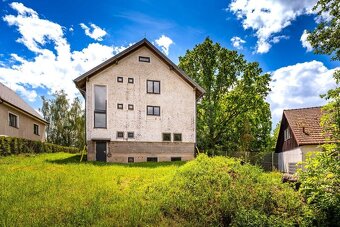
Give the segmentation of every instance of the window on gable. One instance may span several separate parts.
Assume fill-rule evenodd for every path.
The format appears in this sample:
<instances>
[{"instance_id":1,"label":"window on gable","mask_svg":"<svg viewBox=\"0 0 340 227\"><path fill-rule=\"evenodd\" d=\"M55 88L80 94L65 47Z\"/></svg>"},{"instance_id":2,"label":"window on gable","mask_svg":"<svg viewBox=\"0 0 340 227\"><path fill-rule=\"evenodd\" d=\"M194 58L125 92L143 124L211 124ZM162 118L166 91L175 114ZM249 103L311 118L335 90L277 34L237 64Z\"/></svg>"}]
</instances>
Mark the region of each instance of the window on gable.
<instances>
[{"instance_id":1,"label":"window on gable","mask_svg":"<svg viewBox=\"0 0 340 227\"><path fill-rule=\"evenodd\" d=\"M289 128L288 128L284 130L284 141L286 141L291 138L291 136Z\"/></svg>"},{"instance_id":2,"label":"window on gable","mask_svg":"<svg viewBox=\"0 0 340 227\"><path fill-rule=\"evenodd\" d=\"M35 135L39 135L39 125L35 124L33 126L33 131Z\"/></svg>"},{"instance_id":3,"label":"window on gable","mask_svg":"<svg viewBox=\"0 0 340 227\"><path fill-rule=\"evenodd\" d=\"M162 134L163 140L163 141L167 142L171 141L171 133L164 133Z\"/></svg>"},{"instance_id":4,"label":"window on gable","mask_svg":"<svg viewBox=\"0 0 340 227\"><path fill-rule=\"evenodd\" d=\"M150 63L150 57L140 56L139 57L139 62L143 62Z\"/></svg>"},{"instance_id":5,"label":"window on gable","mask_svg":"<svg viewBox=\"0 0 340 227\"><path fill-rule=\"evenodd\" d=\"M160 107L158 106L147 106L147 115L158 116L160 116Z\"/></svg>"},{"instance_id":6,"label":"window on gable","mask_svg":"<svg viewBox=\"0 0 340 227\"><path fill-rule=\"evenodd\" d=\"M123 77L117 77L117 82L119 83L123 83Z\"/></svg>"},{"instance_id":7,"label":"window on gable","mask_svg":"<svg viewBox=\"0 0 340 227\"><path fill-rule=\"evenodd\" d=\"M106 128L106 115L107 109L106 90L106 86L100 85L95 85L94 88L95 103L94 118L94 127L97 128Z\"/></svg>"},{"instance_id":8,"label":"window on gable","mask_svg":"<svg viewBox=\"0 0 340 227\"><path fill-rule=\"evenodd\" d=\"M9 126L13 127L18 128L18 116L11 113L9 113Z\"/></svg>"},{"instance_id":9,"label":"window on gable","mask_svg":"<svg viewBox=\"0 0 340 227\"><path fill-rule=\"evenodd\" d=\"M147 93L152 94L160 94L160 81L152 80L147 80Z\"/></svg>"},{"instance_id":10,"label":"window on gable","mask_svg":"<svg viewBox=\"0 0 340 227\"><path fill-rule=\"evenodd\" d=\"M129 83L133 84L134 82L134 78L128 78L128 83Z\"/></svg>"},{"instance_id":11,"label":"window on gable","mask_svg":"<svg viewBox=\"0 0 340 227\"><path fill-rule=\"evenodd\" d=\"M174 133L174 141L180 142L181 140L182 142L182 134L180 133Z\"/></svg>"}]
</instances>

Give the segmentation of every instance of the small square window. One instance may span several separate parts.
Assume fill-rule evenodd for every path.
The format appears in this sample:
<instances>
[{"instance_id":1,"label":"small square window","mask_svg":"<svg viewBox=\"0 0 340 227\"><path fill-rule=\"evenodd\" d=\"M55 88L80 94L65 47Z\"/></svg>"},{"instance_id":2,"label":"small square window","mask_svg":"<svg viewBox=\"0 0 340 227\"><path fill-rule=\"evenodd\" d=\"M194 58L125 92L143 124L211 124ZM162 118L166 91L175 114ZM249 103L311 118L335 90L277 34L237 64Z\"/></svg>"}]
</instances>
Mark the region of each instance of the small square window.
<instances>
[{"instance_id":1,"label":"small square window","mask_svg":"<svg viewBox=\"0 0 340 227\"><path fill-rule=\"evenodd\" d=\"M118 103L117 105L117 109L123 109L123 104Z\"/></svg>"},{"instance_id":2,"label":"small square window","mask_svg":"<svg viewBox=\"0 0 340 227\"><path fill-rule=\"evenodd\" d=\"M128 110L134 110L134 105L132 104L128 104Z\"/></svg>"},{"instance_id":3,"label":"small square window","mask_svg":"<svg viewBox=\"0 0 340 227\"><path fill-rule=\"evenodd\" d=\"M163 136L163 141L168 141L166 142L171 141L171 133L163 133L162 136L163 134L162 138Z\"/></svg>"},{"instance_id":4,"label":"small square window","mask_svg":"<svg viewBox=\"0 0 340 227\"><path fill-rule=\"evenodd\" d=\"M134 132L128 132L128 138L134 138Z\"/></svg>"},{"instance_id":5,"label":"small square window","mask_svg":"<svg viewBox=\"0 0 340 227\"><path fill-rule=\"evenodd\" d=\"M182 141L182 134L180 133L174 133L174 141Z\"/></svg>"},{"instance_id":6,"label":"small square window","mask_svg":"<svg viewBox=\"0 0 340 227\"><path fill-rule=\"evenodd\" d=\"M150 63L150 57L140 56L139 57L139 61L142 62Z\"/></svg>"},{"instance_id":7,"label":"small square window","mask_svg":"<svg viewBox=\"0 0 340 227\"><path fill-rule=\"evenodd\" d=\"M128 163L134 163L134 157L128 157Z\"/></svg>"},{"instance_id":8,"label":"small square window","mask_svg":"<svg viewBox=\"0 0 340 227\"><path fill-rule=\"evenodd\" d=\"M35 135L39 135L39 125L35 124L34 125L33 130Z\"/></svg>"},{"instance_id":9,"label":"small square window","mask_svg":"<svg viewBox=\"0 0 340 227\"><path fill-rule=\"evenodd\" d=\"M171 157L171 161L181 161L181 157Z\"/></svg>"},{"instance_id":10,"label":"small square window","mask_svg":"<svg viewBox=\"0 0 340 227\"><path fill-rule=\"evenodd\" d=\"M147 162L158 162L158 158L156 157L147 157Z\"/></svg>"},{"instance_id":11,"label":"small square window","mask_svg":"<svg viewBox=\"0 0 340 227\"><path fill-rule=\"evenodd\" d=\"M129 83L133 84L134 82L134 78L128 78L128 83Z\"/></svg>"},{"instance_id":12,"label":"small square window","mask_svg":"<svg viewBox=\"0 0 340 227\"><path fill-rule=\"evenodd\" d=\"M117 138L124 138L124 132L120 131L118 132L117 133Z\"/></svg>"},{"instance_id":13,"label":"small square window","mask_svg":"<svg viewBox=\"0 0 340 227\"><path fill-rule=\"evenodd\" d=\"M123 83L123 77L117 77L117 82L122 83Z\"/></svg>"}]
</instances>

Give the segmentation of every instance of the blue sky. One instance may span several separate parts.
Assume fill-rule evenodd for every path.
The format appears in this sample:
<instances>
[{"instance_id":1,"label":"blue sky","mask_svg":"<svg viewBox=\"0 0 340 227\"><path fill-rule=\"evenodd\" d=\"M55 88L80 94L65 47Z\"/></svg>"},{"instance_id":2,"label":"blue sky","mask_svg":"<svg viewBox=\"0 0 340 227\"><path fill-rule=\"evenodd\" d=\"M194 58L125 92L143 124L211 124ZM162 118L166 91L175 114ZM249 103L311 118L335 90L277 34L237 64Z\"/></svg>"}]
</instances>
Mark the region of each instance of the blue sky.
<instances>
[{"instance_id":1,"label":"blue sky","mask_svg":"<svg viewBox=\"0 0 340 227\"><path fill-rule=\"evenodd\" d=\"M330 56L314 55L303 30L312 30L320 20L328 20L327 14L318 18L311 10L316 0L287 1L281 0L244 0L222 1L153 1L149 0L125 1L63 1L44 1L40 0L15 2L3 0L0 3L0 70L0 81L10 87L23 97L31 105L37 109L41 106L40 95L49 96L53 91L64 88L71 99L79 94L72 82L74 78L127 47L145 37L151 41L173 61L178 64L178 57L184 55L187 49L191 49L207 37L227 48L239 51L249 61L258 61L263 71L272 73L271 92L267 99L271 106L274 124L279 120L283 109L323 105L324 101L318 96L336 85L331 77L334 69L339 66L339 62L330 61Z\"/></svg>"}]
</instances>

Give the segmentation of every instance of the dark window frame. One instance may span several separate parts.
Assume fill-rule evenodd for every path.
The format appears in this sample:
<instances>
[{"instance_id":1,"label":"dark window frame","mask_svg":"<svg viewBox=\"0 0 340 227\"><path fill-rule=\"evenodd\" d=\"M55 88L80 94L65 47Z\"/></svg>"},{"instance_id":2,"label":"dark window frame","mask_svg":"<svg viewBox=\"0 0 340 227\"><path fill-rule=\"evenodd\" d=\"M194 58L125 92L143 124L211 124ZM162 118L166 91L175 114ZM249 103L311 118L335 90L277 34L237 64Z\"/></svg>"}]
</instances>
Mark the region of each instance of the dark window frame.
<instances>
[{"instance_id":1,"label":"dark window frame","mask_svg":"<svg viewBox=\"0 0 340 227\"><path fill-rule=\"evenodd\" d=\"M134 157L128 157L128 163L134 163Z\"/></svg>"},{"instance_id":2,"label":"dark window frame","mask_svg":"<svg viewBox=\"0 0 340 227\"><path fill-rule=\"evenodd\" d=\"M147 115L150 116L160 116L161 111L160 106L153 106L147 105L147 109L146 112L147 110ZM159 108L159 114L157 114L159 115L155 114L155 108ZM152 114L149 114L148 109L148 108L152 108L153 109Z\"/></svg>"},{"instance_id":3,"label":"dark window frame","mask_svg":"<svg viewBox=\"0 0 340 227\"><path fill-rule=\"evenodd\" d=\"M182 139L182 133L173 133L173 141L176 142L182 142L183 137ZM180 136L180 140L176 139L176 136L180 135L178 136Z\"/></svg>"},{"instance_id":4,"label":"dark window frame","mask_svg":"<svg viewBox=\"0 0 340 227\"><path fill-rule=\"evenodd\" d=\"M123 109L124 107L122 106L125 106L121 103L117 103L117 109Z\"/></svg>"},{"instance_id":5,"label":"dark window frame","mask_svg":"<svg viewBox=\"0 0 340 227\"><path fill-rule=\"evenodd\" d=\"M172 136L171 138L171 133L162 133L162 141L165 142L171 142ZM169 140L165 140L165 136L167 136L168 135L170 137Z\"/></svg>"},{"instance_id":6,"label":"dark window frame","mask_svg":"<svg viewBox=\"0 0 340 227\"><path fill-rule=\"evenodd\" d=\"M139 62L150 63L151 62L151 58L149 57L143 56L139 56Z\"/></svg>"},{"instance_id":7,"label":"dark window frame","mask_svg":"<svg viewBox=\"0 0 340 227\"><path fill-rule=\"evenodd\" d=\"M134 105L132 104L128 104L128 110L134 110Z\"/></svg>"},{"instance_id":8,"label":"dark window frame","mask_svg":"<svg viewBox=\"0 0 340 227\"><path fill-rule=\"evenodd\" d=\"M117 131L116 138L123 139L124 137L124 132L122 131ZM122 136L119 135L122 134Z\"/></svg>"},{"instance_id":9,"label":"dark window frame","mask_svg":"<svg viewBox=\"0 0 340 227\"><path fill-rule=\"evenodd\" d=\"M147 162L158 162L158 157L147 157Z\"/></svg>"},{"instance_id":10,"label":"dark window frame","mask_svg":"<svg viewBox=\"0 0 340 227\"><path fill-rule=\"evenodd\" d=\"M147 80L146 87L147 94L161 94L161 84L159 80ZM155 88L154 84L157 83L158 83L159 88L159 92L155 92L155 91L154 87ZM150 93L148 87L150 81L151 83L152 81L152 90Z\"/></svg>"},{"instance_id":11,"label":"dark window frame","mask_svg":"<svg viewBox=\"0 0 340 227\"><path fill-rule=\"evenodd\" d=\"M134 139L135 138L134 133L135 132L127 132L127 135L128 139ZM130 136L132 133L132 137Z\"/></svg>"},{"instance_id":12,"label":"dark window frame","mask_svg":"<svg viewBox=\"0 0 340 227\"><path fill-rule=\"evenodd\" d=\"M171 157L171 161L173 162L174 161L182 161L182 157Z\"/></svg>"},{"instance_id":13,"label":"dark window frame","mask_svg":"<svg viewBox=\"0 0 340 227\"><path fill-rule=\"evenodd\" d=\"M133 84L134 84L134 78L128 78L128 83Z\"/></svg>"},{"instance_id":14,"label":"dark window frame","mask_svg":"<svg viewBox=\"0 0 340 227\"><path fill-rule=\"evenodd\" d=\"M117 82L119 83L123 83L124 81L123 77L117 77Z\"/></svg>"},{"instance_id":15,"label":"dark window frame","mask_svg":"<svg viewBox=\"0 0 340 227\"><path fill-rule=\"evenodd\" d=\"M34 134L39 136L40 135L39 130L40 132L39 128L39 125L37 124L33 124L33 132Z\"/></svg>"},{"instance_id":16,"label":"dark window frame","mask_svg":"<svg viewBox=\"0 0 340 227\"><path fill-rule=\"evenodd\" d=\"M19 123L18 119L19 119L18 115L16 115L12 113L8 113L8 116L9 126L16 128L19 128ZM12 120L13 118L14 122Z\"/></svg>"},{"instance_id":17,"label":"dark window frame","mask_svg":"<svg viewBox=\"0 0 340 227\"><path fill-rule=\"evenodd\" d=\"M95 95L95 88L96 86L101 87L105 87L106 97L107 98L107 86L105 85L94 85L94 119L93 117L94 121L94 128L105 128L103 129L107 128L107 99L105 101L105 110L95 109L96 108L95 97L96 93ZM96 126L96 114L105 114L105 126L102 127Z\"/></svg>"}]
</instances>

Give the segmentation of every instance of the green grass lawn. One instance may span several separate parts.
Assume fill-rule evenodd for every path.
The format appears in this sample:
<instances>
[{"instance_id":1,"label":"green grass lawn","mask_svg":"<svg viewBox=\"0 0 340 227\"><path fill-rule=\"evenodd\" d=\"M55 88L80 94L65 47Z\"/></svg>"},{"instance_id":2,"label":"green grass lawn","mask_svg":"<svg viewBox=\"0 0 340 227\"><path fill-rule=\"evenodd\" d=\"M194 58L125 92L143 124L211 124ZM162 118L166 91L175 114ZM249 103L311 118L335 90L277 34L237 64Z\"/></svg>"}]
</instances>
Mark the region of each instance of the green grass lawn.
<instances>
[{"instance_id":1,"label":"green grass lawn","mask_svg":"<svg viewBox=\"0 0 340 227\"><path fill-rule=\"evenodd\" d=\"M157 203L157 198L151 199L146 196L151 185L161 183L166 177L171 177L183 162L163 163L113 164L94 162L79 162L81 156L72 154L60 153L52 154L26 155L0 157L0 225L9 226L74 225L118 225L159 224L159 209ZM168 220L164 225L171 225Z\"/></svg>"}]
</instances>

